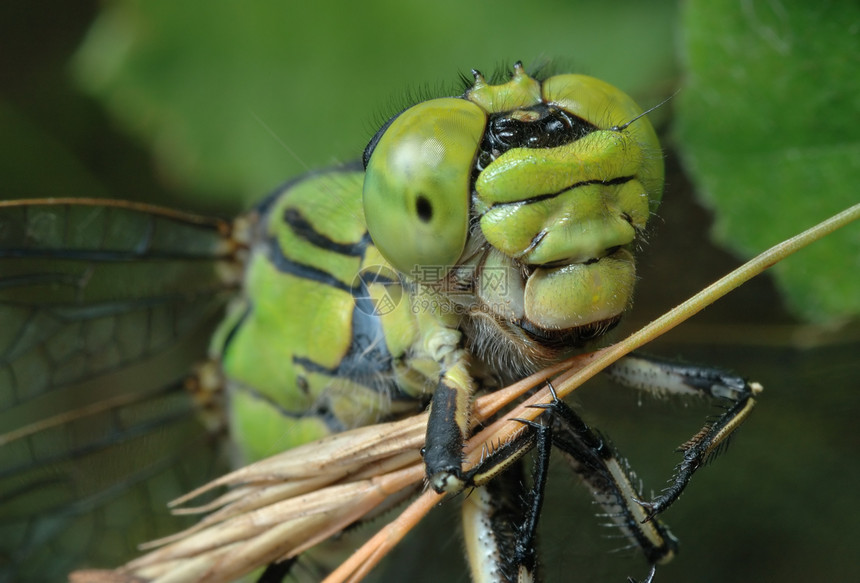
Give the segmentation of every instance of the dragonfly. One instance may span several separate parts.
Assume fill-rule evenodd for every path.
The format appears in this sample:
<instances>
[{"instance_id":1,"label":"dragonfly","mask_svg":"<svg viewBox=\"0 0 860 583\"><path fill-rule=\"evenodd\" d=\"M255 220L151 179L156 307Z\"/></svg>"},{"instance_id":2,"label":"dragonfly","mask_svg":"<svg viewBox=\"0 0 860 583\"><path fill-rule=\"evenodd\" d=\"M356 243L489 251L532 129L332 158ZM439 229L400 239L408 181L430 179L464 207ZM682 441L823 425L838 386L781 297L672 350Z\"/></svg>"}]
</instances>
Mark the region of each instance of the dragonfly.
<instances>
[{"instance_id":1,"label":"dragonfly","mask_svg":"<svg viewBox=\"0 0 860 583\"><path fill-rule=\"evenodd\" d=\"M144 517L148 509L181 494L230 463L240 466L353 430L416 417L429 408L421 455L426 486L439 494L462 494L466 553L474 581L532 581L540 578L535 541L550 451L556 448L630 544L641 550L650 569L673 558L677 542L659 516L678 499L694 473L717 452L751 411L761 387L733 374L634 354L609 368L611 378L645 393L702 396L727 404L725 410L683 445L683 459L665 491L650 499L623 458L600 433L561 400L534 406L535 418L512 421L521 430L501 443L489 443L477 463L466 464L463 448L474 432L474 399L598 344L631 305L636 274L634 253L662 196L664 170L659 141L644 111L624 92L594 77L572 74L533 77L517 62L508 81L492 82L476 71L462 95L432 99L410 106L388 120L370 141L360 162L298 176L233 222L135 203L64 198L0 203L0 306L5 324L0 337L0 461L4 575L8 580L41 579L49 568L60 574L76 566L57 557L89 552L88 567L109 551L161 535L176 526L169 514ZM191 375L181 371L156 382L134 373L134 366L166 371L202 354L184 346L209 335L208 350ZM287 571L282 550L274 549L253 567ZM521 462L530 451L537 451L530 485L523 493ZM138 464L137 451L163 451L149 465Z\"/></svg>"}]
</instances>

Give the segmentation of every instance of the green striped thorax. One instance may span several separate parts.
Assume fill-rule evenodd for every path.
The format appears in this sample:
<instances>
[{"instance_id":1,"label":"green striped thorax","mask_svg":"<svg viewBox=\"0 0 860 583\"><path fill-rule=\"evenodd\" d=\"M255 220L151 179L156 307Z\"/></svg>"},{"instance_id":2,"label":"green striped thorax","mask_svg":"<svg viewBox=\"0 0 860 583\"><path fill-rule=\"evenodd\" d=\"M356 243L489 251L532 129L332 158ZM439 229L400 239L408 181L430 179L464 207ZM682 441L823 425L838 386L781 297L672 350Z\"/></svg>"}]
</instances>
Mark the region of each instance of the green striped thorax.
<instances>
[{"instance_id":1,"label":"green striped thorax","mask_svg":"<svg viewBox=\"0 0 860 583\"><path fill-rule=\"evenodd\" d=\"M663 162L656 133L632 98L597 78L573 74L555 75L541 82L529 76L518 62L509 82L493 86L475 71L475 83L462 97L433 99L404 110L379 131L366 150L363 202L368 231L379 252L392 266L421 285L458 291L448 299L463 306L484 331L508 340L528 361L537 362L558 357L558 352L605 332L630 304L635 280L635 267L631 247L660 200L663 182Z\"/></svg>"}]
</instances>

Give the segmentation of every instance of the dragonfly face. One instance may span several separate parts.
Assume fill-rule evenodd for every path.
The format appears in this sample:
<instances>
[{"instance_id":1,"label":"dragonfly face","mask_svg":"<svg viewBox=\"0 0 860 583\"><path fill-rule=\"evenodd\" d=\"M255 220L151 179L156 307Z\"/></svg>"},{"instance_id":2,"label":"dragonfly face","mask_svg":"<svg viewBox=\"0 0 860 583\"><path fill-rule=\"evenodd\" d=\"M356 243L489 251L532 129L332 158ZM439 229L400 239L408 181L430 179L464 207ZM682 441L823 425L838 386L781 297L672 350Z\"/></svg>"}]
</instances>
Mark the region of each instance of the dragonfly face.
<instances>
[{"instance_id":1,"label":"dragonfly face","mask_svg":"<svg viewBox=\"0 0 860 583\"><path fill-rule=\"evenodd\" d=\"M489 86L478 73L474 86L461 98L434 99L405 110L382 128L365 152L364 206L369 233L384 257L398 270L426 286L444 287L469 318L482 321L474 336L493 336L493 340L481 339L482 359L501 348L509 362L520 363L523 371L550 360L611 328L631 301L635 272L630 247L660 199L664 174L658 141L650 124L644 119L620 129L642 112L628 96L600 80L580 75L558 75L539 83L517 66L509 83Z\"/></svg>"}]
</instances>

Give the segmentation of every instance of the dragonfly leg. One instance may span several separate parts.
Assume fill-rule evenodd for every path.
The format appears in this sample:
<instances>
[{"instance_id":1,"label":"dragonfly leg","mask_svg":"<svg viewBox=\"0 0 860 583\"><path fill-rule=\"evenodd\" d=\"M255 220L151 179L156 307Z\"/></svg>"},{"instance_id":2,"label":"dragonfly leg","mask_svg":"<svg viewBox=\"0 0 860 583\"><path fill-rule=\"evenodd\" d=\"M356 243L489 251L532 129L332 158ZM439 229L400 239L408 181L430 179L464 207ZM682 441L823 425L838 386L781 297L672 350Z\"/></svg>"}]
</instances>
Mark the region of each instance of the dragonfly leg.
<instances>
[{"instance_id":1,"label":"dragonfly leg","mask_svg":"<svg viewBox=\"0 0 860 583\"><path fill-rule=\"evenodd\" d=\"M624 458L620 457L604 437L592 429L568 406L557 397L552 402L534 406L548 410L546 414L551 415L552 443L563 455L572 469L591 491L594 498L603 510L603 516L607 517L635 544L641 549L646 559L652 566L670 561L677 550L677 541L665 525L655 519L648 520L648 515L638 502L641 497L638 481ZM652 573L646 581L653 577Z\"/></svg>"},{"instance_id":2,"label":"dragonfly leg","mask_svg":"<svg viewBox=\"0 0 860 583\"><path fill-rule=\"evenodd\" d=\"M552 431L549 426L533 422L525 422L532 427L535 433L535 444L536 452L534 466L532 472L532 486L524 503L526 511L523 521L517 532L514 556L518 571L518 581L536 581L537 555L535 542L536 538L538 520L540 516L544 497L544 493L549 467Z\"/></svg>"},{"instance_id":3,"label":"dragonfly leg","mask_svg":"<svg viewBox=\"0 0 860 583\"><path fill-rule=\"evenodd\" d=\"M467 472L465 478L469 484L477 486L465 498L462 512L467 554L474 582L515 581L519 583L532 583L538 581L535 539L549 465L551 445L551 429L547 426L529 421L521 421L527 426L510 441L491 452L478 465ZM521 492L525 480L522 471L523 465L516 462L533 447L536 451L531 487L525 495Z\"/></svg>"},{"instance_id":4,"label":"dragonfly leg","mask_svg":"<svg viewBox=\"0 0 860 583\"><path fill-rule=\"evenodd\" d=\"M697 395L728 402L726 409L715 421L706 424L690 439L679 447L679 451L683 452L683 458L667 488L652 501L638 501L647 511L649 519L664 511L679 497L695 472L726 445L730 436L748 416L756 402L754 398L763 390L760 384L748 381L719 369L681 364L638 354L625 357L607 369L607 375L622 384L660 396L669 395Z\"/></svg>"},{"instance_id":5,"label":"dragonfly leg","mask_svg":"<svg viewBox=\"0 0 860 583\"><path fill-rule=\"evenodd\" d=\"M473 572L480 567L483 573L504 572L508 578L500 580L535 581L536 569L535 539L552 445L561 451L573 470L589 488L606 515L635 544L640 548L651 565L668 562L677 551L677 542L665 526L656 519L649 520L646 511L637 503L641 496L634 475L605 439L593 430L561 400L556 398L550 403L534 406L547 410L537 422L521 421L526 426L510 440L498 446L485 456L479 464L464 473L466 484L485 487L472 493L465 503L464 518L468 551ZM524 509L517 520L507 519L508 530L513 523L517 525L512 534L504 532L495 516L501 512L501 504L492 497L493 489L504 483L509 468L533 447L536 451L531 489L521 505ZM496 549L511 537L510 549L505 554ZM500 555L511 557L508 561L494 558ZM476 577L477 581L497 579ZM653 570L646 579L646 583L653 577Z\"/></svg>"},{"instance_id":6,"label":"dragonfly leg","mask_svg":"<svg viewBox=\"0 0 860 583\"><path fill-rule=\"evenodd\" d=\"M464 350L456 350L452 356L452 364L443 368L444 372L432 397L425 444L423 452L428 480L432 488L440 493L460 491L466 484L463 477L462 467L463 447L469 428L473 382L468 371L467 361Z\"/></svg>"}]
</instances>

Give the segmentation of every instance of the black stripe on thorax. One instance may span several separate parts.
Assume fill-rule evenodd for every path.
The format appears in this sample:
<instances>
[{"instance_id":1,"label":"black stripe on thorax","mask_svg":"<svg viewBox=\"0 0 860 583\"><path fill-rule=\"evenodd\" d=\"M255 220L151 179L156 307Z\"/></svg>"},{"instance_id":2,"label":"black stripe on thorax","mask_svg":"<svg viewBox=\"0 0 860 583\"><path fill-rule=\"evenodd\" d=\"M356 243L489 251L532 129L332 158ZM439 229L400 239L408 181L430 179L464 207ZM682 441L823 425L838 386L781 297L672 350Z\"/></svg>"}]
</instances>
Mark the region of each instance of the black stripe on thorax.
<instances>
[{"instance_id":1,"label":"black stripe on thorax","mask_svg":"<svg viewBox=\"0 0 860 583\"><path fill-rule=\"evenodd\" d=\"M285 256L277 239L273 237L267 237L262 243L266 257L270 260L271 264L280 272L326 285L353 294L354 288L345 284L331 273L320 268L295 261Z\"/></svg>"},{"instance_id":2,"label":"black stripe on thorax","mask_svg":"<svg viewBox=\"0 0 860 583\"><path fill-rule=\"evenodd\" d=\"M362 257L367 246L371 241L369 235L365 232L361 239L354 243L340 243L333 240L323 233L317 231L297 208L286 208L282 216L284 223L290 227L296 236L320 248L344 255L356 257Z\"/></svg>"}]
</instances>

